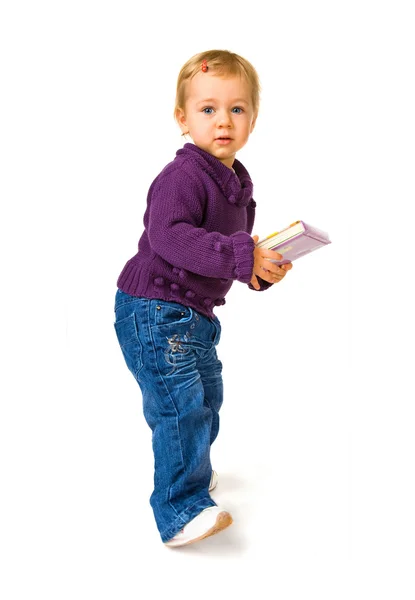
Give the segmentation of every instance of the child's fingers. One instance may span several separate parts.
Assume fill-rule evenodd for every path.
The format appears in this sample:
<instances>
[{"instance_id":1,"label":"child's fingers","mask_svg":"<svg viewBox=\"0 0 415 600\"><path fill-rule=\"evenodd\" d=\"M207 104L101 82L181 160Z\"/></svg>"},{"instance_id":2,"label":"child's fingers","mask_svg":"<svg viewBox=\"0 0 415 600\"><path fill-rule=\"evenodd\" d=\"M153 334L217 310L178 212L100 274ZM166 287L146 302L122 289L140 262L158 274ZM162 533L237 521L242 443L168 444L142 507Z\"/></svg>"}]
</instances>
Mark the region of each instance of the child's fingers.
<instances>
[{"instance_id":1,"label":"child's fingers","mask_svg":"<svg viewBox=\"0 0 415 600\"><path fill-rule=\"evenodd\" d=\"M282 272L281 266L278 265L271 261L267 259L264 259L258 263L261 268L272 273L276 274L280 274L281 270ZM285 271L284 269L284 273L285 275Z\"/></svg>"},{"instance_id":2,"label":"child's fingers","mask_svg":"<svg viewBox=\"0 0 415 600\"><path fill-rule=\"evenodd\" d=\"M270 259L279 261L283 259L283 255L273 250L261 249L261 256L265 258L269 258Z\"/></svg>"},{"instance_id":3,"label":"child's fingers","mask_svg":"<svg viewBox=\"0 0 415 600\"><path fill-rule=\"evenodd\" d=\"M256 276L257 275L253 275L250 282L254 288L254 289L258 290L260 289L260 285Z\"/></svg>"},{"instance_id":4,"label":"child's fingers","mask_svg":"<svg viewBox=\"0 0 415 600\"><path fill-rule=\"evenodd\" d=\"M276 269L279 269L275 272L270 272L272 271L262 269L260 273L256 272L257 275L266 281L270 283L275 283L283 279L283 278L286 274L286 271L282 269L278 268Z\"/></svg>"}]
</instances>

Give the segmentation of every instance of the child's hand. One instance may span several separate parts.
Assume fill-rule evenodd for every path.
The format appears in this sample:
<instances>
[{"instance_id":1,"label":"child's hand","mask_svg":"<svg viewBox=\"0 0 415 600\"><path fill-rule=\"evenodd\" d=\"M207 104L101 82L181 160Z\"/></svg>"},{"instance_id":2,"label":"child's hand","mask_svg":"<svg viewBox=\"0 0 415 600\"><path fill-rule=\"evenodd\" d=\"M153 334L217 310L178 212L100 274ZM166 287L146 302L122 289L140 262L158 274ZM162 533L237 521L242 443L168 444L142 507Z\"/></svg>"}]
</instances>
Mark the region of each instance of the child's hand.
<instances>
[{"instance_id":1,"label":"child's hand","mask_svg":"<svg viewBox=\"0 0 415 600\"><path fill-rule=\"evenodd\" d=\"M288 271L292 269L292 263L290 263L279 266L274 263L266 259L270 258L276 260L282 260L282 255L275 251L259 248L255 246L254 251L254 263L253 272L251 280L251 284L256 290L260 290L260 285L257 279L257 276L270 283L277 283L283 279ZM256 234L253 238L255 244L258 242L259 238Z\"/></svg>"}]
</instances>

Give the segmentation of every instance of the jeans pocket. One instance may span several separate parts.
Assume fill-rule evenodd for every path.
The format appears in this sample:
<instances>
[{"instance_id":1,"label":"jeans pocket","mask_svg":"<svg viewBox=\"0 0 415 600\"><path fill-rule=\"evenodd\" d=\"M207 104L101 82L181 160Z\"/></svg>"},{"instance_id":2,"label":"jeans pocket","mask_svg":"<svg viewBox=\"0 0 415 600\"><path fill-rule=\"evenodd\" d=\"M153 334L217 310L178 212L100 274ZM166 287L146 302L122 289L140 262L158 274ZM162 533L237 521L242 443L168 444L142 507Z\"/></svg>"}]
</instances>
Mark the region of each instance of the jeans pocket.
<instances>
[{"instance_id":1,"label":"jeans pocket","mask_svg":"<svg viewBox=\"0 0 415 600\"><path fill-rule=\"evenodd\" d=\"M142 347L138 334L138 326L135 313L134 313L124 318L119 320L114 323L115 330L119 344L123 353L126 364L136 379L137 379L140 371L143 366Z\"/></svg>"},{"instance_id":2,"label":"jeans pocket","mask_svg":"<svg viewBox=\"0 0 415 600\"><path fill-rule=\"evenodd\" d=\"M156 326L185 324L192 320L193 316L193 310L189 307L174 302L162 301L158 301L155 307L155 317L154 321Z\"/></svg>"}]
</instances>

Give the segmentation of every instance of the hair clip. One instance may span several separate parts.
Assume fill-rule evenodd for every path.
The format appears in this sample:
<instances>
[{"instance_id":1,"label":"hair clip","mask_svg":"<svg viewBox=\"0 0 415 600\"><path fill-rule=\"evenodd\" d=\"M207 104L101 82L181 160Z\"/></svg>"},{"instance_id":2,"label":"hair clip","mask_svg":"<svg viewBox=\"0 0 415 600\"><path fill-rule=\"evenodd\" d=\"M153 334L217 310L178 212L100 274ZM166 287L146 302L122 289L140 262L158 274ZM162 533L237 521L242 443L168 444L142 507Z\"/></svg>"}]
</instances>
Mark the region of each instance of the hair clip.
<instances>
[{"instance_id":1,"label":"hair clip","mask_svg":"<svg viewBox=\"0 0 415 600\"><path fill-rule=\"evenodd\" d=\"M202 67L201 65L202 72L206 72L208 71L207 60L203 60L202 63Z\"/></svg>"}]
</instances>

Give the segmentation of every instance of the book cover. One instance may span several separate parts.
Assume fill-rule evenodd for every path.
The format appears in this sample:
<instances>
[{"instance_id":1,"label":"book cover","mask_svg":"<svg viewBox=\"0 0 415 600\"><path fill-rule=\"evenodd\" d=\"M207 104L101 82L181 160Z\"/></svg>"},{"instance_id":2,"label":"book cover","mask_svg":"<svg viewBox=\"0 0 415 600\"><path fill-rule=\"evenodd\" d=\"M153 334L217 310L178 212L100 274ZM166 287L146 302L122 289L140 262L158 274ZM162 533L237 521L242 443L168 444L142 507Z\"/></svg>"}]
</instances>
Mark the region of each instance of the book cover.
<instances>
[{"instance_id":1,"label":"book cover","mask_svg":"<svg viewBox=\"0 0 415 600\"><path fill-rule=\"evenodd\" d=\"M281 265L291 262L322 247L331 243L328 233L317 228L307 224L303 221L297 221L281 231L274 233L257 243L258 247L274 250L283 255L282 261L271 261Z\"/></svg>"}]
</instances>

